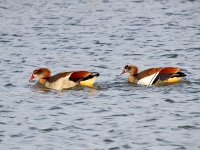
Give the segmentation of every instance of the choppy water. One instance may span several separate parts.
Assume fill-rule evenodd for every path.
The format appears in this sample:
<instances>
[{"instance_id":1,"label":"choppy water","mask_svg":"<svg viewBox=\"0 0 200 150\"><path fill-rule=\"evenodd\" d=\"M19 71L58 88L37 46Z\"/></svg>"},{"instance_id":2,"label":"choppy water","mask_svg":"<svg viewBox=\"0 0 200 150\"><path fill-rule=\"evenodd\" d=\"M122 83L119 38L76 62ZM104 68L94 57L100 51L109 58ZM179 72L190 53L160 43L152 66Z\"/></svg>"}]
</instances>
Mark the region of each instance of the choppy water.
<instances>
[{"instance_id":1,"label":"choppy water","mask_svg":"<svg viewBox=\"0 0 200 150\"><path fill-rule=\"evenodd\" d=\"M0 0L0 106L0 150L33 150L37 149L44 150L62 150L79 150L119 150L123 149L142 150L176 150L181 149L195 150L200 149L200 66L200 1L196 0L98 0L75 0L71 1L61 0L52 1L32 0L23 1L17 0ZM49 67L55 74L62 71L83 70L98 71L101 75L96 82L95 88L80 88L59 92L51 90L46 91L28 81L32 71L39 67ZM116 77L127 63L132 63L136 65L142 70L150 67L165 66L180 66L188 76L183 83L164 87L153 87L135 86L127 83L127 75L120 78Z\"/></svg>"}]
</instances>

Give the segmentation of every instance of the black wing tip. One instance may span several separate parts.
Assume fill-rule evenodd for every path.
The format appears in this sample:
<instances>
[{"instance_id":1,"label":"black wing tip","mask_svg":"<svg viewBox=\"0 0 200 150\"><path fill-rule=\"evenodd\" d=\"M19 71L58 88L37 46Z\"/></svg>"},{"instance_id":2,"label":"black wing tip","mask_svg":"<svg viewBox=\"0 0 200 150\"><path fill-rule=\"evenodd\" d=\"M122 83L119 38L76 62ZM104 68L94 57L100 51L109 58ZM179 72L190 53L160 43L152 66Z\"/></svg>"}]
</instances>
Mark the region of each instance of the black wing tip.
<instances>
[{"instance_id":1,"label":"black wing tip","mask_svg":"<svg viewBox=\"0 0 200 150\"><path fill-rule=\"evenodd\" d=\"M97 72L92 72L92 75L98 77L100 74Z\"/></svg>"},{"instance_id":2,"label":"black wing tip","mask_svg":"<svg viewBox=\"0 0 200 150\"><path fill-rule=\"evenodd\" d=\"M184 78L186 76L188 76L184 73L182 73Z\"/></svg>"},{"instance_id":3,"label":"black wing tip","mask_svg":"<svg viewBox=\"0 0 200 150\"><path fill-rule=\"evenodd\" d=\"M179 77L183 77L188 76L186 74L182 72L178 72Z\"/></svg>"}]
</instances>

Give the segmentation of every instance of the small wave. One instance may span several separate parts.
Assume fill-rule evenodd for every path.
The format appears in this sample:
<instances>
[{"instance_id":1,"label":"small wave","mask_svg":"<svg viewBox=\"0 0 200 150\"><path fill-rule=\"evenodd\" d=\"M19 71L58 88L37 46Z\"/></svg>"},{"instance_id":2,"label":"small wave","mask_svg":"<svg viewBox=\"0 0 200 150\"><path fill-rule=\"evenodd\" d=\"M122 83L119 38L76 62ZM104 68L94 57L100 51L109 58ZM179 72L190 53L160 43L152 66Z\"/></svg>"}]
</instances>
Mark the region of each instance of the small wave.
<instances>
[{"instance_id":1,"label":"small wave","mask_svg":"<svg viewBox=\"0 0 200 150\"><path fill-rule=\"evenodd\" d=\"M161 57L173 58L177 58L178 56L178 54L163 54L165 55L161 55Z\"/></svg>"},{"instance_id":2,"label":"small wave","mask_svg":"<svg viewBox=\"0 0 200 150\"><path fill-rule=\"evenodd\" d=\"M10 135L10 137L19 138L19 137L23 137L25 135L23 134L14 134Z\"/></svg>"},{"instance_id":3,"label":"small wave","mask_svg":"<svg viewBox=\"0 0 200 150\"><path fill-rule=\"evenodd\" d=\"M189 125L185 125L181 126L178 126L179 129L185 129L189 130L194 129L200 129L200 128L195 126Z\"/></svg>"},{"instance_id":4,"label":"small wave","mask_svg":"<svg viewBox=\"0 0 200 150\"><path fill-rule=\"evenodd\" d=\"M58 130L57 128L48 128L44 129L39 129L40 132L46 133Z\"/></svg>"},{"instance_id":5,"label":"small wave","mask_svg":"<svg viewBox=\"0 0 200 150\"><path fill-rule=\"evenodd\" d=\"M165 101L169 103L175 103L175 101L171 99L166 99Z\"/></svg>"},{"instance_id":6,"label":"small wave","mask_svg":"<svg viewBox=\"0 0 200 150\"><path fill-rule=\"evenodd\" d=\"M114 141L113 140L106 138L108 139L104 139L104 142L109 143L113 143Z\"/></svg>"},{"instance_id":7,"label":"small wave","mask_svg":"<svg viewBox=\"0 0 200 150\"><path fill-rule=\"evenodd\" d=\"M49 109L50 110L59 110L63 108L58 106L54 106Z\"/></svg>"}]
</instances>

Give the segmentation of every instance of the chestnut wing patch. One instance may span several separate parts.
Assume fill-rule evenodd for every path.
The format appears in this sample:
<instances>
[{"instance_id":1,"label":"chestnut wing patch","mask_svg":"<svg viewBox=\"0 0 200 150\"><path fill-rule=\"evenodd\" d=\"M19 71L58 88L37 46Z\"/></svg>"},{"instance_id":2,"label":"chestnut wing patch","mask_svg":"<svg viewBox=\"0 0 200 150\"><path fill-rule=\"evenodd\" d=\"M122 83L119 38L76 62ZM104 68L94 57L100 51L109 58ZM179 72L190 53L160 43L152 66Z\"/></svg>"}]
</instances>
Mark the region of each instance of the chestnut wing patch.
<instances>
[{"instance_id":1,"label":"chestnut wing patch","mask_svg":"<svg viewBox=\"0 0 200 150\"><path fill-rule=\"evenodd\" d=\"M163 68L160 72L161 73L167 73L165 74L170 73L172 73L170 74L175 73L176 73L180 71L180 68L174 67L167 67Z\"/></svg>"},{"instance_id":2,"label":"chestnut wing patch","mask_svg":"<svg viewBox=\"0 0 200 150\"><path fill-rule=\"evenodd\" d=\"M91 73L87 71L77 71L75 72L74 72L70 75L69 80L76 82L82 81L83 80L89 76L91 75Z\"/></svg>"}]
</instances>

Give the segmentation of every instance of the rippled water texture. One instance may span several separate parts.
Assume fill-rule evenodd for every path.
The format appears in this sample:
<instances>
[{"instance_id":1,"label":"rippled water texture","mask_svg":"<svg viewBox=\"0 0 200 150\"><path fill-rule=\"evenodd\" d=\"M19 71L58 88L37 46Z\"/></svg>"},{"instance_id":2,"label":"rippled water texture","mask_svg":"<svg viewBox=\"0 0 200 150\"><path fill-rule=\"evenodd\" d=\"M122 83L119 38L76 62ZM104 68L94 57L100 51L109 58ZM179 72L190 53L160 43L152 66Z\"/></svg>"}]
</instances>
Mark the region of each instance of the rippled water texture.
<instances>
[{"instance_id":1,"label":"rippled water texture","mask_svg":"<svg viewBox=\"0 0 200 150\"><path fill-rule=\"evenodd\" d=\"M7 150L55 150L79 150L119 150L123 149L140 150L176 150L181 149L196 150L200 149L200 25L200 0L194 0L70 0L59 0L53 1L43 0L0 0L0 106L0 150ZM63 71L82 70L98 71L101 75L97 80L94 88L79 87L73 90L66 90L59 92L53 90L47 91L37 86L35 82L28 83L31 72L38 67L49 67L54 74ZM188 76L181 84L158 87L149 87L132 85L127 83L127 75L117 78L123 68L128 62L136 65L142 70L152 67L165 66L180 66Z\"/></svg>"}]
</instances>

